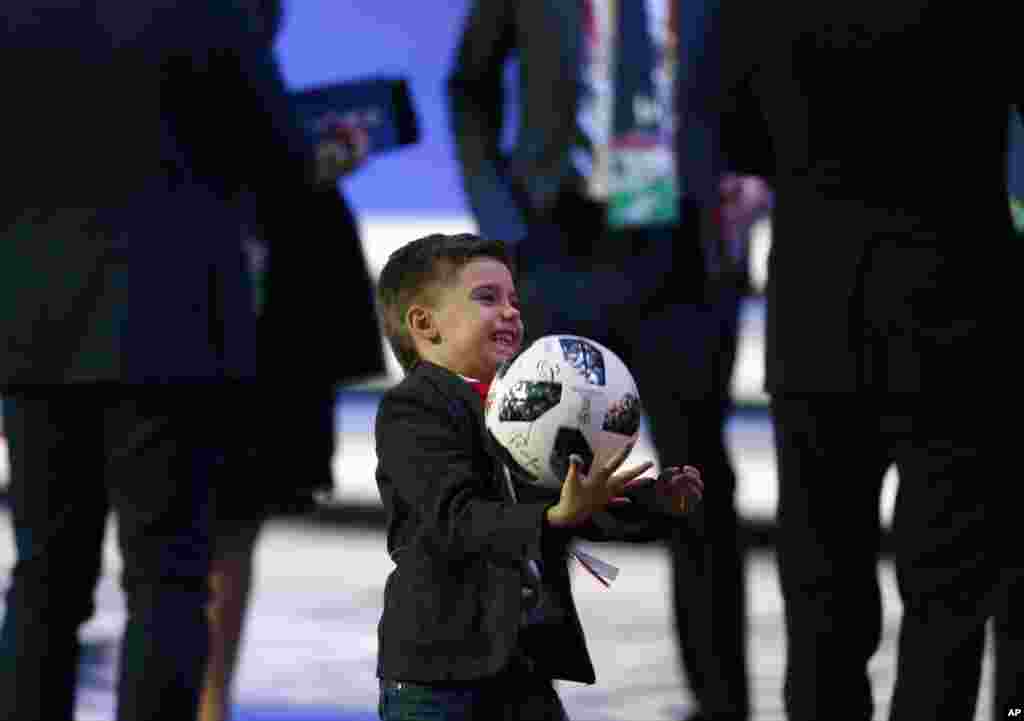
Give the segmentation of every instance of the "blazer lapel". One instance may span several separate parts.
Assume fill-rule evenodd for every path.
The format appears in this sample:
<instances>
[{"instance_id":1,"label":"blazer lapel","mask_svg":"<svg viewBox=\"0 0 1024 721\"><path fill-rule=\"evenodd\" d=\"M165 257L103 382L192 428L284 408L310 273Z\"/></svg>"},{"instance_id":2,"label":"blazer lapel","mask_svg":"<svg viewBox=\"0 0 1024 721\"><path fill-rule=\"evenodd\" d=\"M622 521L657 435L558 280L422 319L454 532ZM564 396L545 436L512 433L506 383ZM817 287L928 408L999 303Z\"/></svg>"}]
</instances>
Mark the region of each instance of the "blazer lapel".
<instances>
[{"instance_id":1,"label":"blazer lapel","mask_svg":"<svg viewBox=\"0 0 1024 721\"><path fill-rule=\"evenodd\" d=\"M501 448L486 426L483 402L475 389L465 382L460 382L458 392L465 403L472 411L473 420L476 425L481 442L492 464L493 470L493 477L500 487L502 496L511 501L504 475L504 463L501 457Z\"/></svg>"},{"instance_id":2,"label":"blazer lapel","mask_svg":"<svg viewBox=\"0 0 1024 721\"><path fill-rule=\"evenodd\" d=\"M492 466L492 476L500 491L502 497L511 500L505 479L500 447L485 426L483 404L480 397L471 385L454 373L445 368L425 361L420 361L421 371L429 376L432 382L436 383L449 401L451 413L458 417L468 416L475 429L481 444Z\"/></svg>"}]
</instances>

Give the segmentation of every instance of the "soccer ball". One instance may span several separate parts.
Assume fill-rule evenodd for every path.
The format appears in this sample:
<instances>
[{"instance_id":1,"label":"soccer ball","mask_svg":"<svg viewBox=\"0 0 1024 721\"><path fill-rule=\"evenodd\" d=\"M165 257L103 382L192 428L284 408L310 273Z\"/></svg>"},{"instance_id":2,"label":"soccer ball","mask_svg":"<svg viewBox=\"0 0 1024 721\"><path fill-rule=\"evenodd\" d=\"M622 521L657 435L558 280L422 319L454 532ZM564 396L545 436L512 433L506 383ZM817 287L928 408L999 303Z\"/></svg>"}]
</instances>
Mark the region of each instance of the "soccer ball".
<instances>
[{"instance_id":1,"label":"soccer ball","mask_svg":"<svg viewBox=\"0 0 1024 721\"><path fill-rule=\"evenodd\" d=\"M569 335L549 335L539 339L498 369L485 402L485 423L492 435L536 485L554 489L560 488L568 471L570 455L575 454L582 458L581 471L587 474L595 462L602 462L621 449L626 442L638 436L642 410L637 387L631 373L621 359L603 345L584 337Z\"/></svg>"}]
</instances>

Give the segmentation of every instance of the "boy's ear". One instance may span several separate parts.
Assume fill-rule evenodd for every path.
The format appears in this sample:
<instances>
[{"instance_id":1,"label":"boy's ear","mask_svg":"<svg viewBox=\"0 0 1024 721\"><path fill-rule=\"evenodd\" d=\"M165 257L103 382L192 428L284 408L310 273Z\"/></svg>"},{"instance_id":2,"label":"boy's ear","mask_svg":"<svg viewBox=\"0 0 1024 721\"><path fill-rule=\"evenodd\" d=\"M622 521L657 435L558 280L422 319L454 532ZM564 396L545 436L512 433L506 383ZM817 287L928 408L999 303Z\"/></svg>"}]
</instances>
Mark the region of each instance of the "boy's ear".
<instances>
[{"instance_id":1,"label":"boy's ear","mask_svg":"<svg viewBox=\"0 0 1024 721\"><path fill-rule=\"evenodd\" d=\"M424 342L436 344L441 340L440 331L437 326L431 309L419 304L414 304L409 307L406 316L406 322L413 336Z\"/></svg>"}]
</instances>

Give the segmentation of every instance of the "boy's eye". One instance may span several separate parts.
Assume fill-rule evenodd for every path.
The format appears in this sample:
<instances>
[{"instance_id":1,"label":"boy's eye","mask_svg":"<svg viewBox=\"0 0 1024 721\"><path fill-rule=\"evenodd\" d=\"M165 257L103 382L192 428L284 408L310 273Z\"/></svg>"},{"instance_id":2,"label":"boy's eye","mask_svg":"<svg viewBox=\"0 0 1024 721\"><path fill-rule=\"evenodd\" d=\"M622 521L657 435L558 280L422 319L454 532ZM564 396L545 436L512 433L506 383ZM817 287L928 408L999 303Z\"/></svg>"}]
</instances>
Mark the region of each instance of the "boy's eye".
<instances>
[{"instance_id":1,"label":"boy's eye","mask_svg":"<svg viewBox=\"0 0 1024 721\"><path fill-rule=\"evenodd\" d=\"M488 289L475 291L472 297L481 302L488 304L500 303L503 296L499 291ZM520 307L520 302L518 296L510 296L508 301L510 305L518 310Z\"/></svg>"}]
</instances>

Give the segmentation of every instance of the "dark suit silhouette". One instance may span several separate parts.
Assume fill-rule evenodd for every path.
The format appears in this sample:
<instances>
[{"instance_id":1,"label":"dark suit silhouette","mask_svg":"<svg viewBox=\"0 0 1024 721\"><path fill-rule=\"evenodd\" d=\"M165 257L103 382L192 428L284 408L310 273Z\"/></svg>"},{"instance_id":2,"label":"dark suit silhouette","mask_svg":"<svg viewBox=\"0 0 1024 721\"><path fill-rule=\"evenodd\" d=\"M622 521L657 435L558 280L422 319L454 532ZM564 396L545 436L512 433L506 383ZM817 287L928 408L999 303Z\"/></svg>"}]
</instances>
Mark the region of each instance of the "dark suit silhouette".
<instances>
[{"instance_id":1,"label":"dark suit silhouette","mask_svg":"<svg viewBox=\"0 0 1024 721\"><path fill-rule=\"evenodd\" d=\"M279 510L290 513L313 509L313 492L330 490L334 484L331 467L336 448L336 405L339 386L373 378L386 372L371 283L354 216L340 187L314 187L307 185L280 190L258 205L268 213L249 207L256 222L255 236L267 242L268 254L263 284L264 302L256 324L257 386L240 388L238 421L231 430L244 454L256 451L224 485L232 487L231 512L259 516ZM268 480L257 489L252 488L252 472Z\"/></svg>"},{"instance_id":2,"label":"dark suit silhouette","mask_svg":"<svg viewBox=\"0 0 1024 721\"><path fill-rule=\"evenodd\" d=\"M600 340L621 356L636 376L659 458L666 464L686 462L699 467L708 484L702 506L682 524L671 541L677 632L685 670L701 711L712 718L746 718L750 710L746 663L746 619L741 552L738 547L734 471L725 445L724 426L731 408L730 385L735 352L739 300L747 283L735 266L708 274L713 259L703 251L717 230L707 222L714 207L717 163L706 141L713 129L699 125L699 113L678 139L683 195L679 224L619 231L607 229L602 207L583 196L581 178L570 155L579 138L577 115L580 90L581 6L576 0L476 1L471 6L448 83L452 125L466 193L482 234L514 245L526 332L531 339L553 332L572 332ZM679 98L704 90L689 87L689 70L701 56L704 4L680 3L677 14L681 50ZM503 68L513 59L518 60L517 133L510 151L501 150L505 103L502 87Z\"/></svg>"},{"instance_id":3,"label":"dark suit silhouette","mask_svg":"<svg viewBox=\"0 0 1024 721\"><path fill-rule=\"evenodd\" d=\"M1007 292L1020 264L1006 201L1007 108L1023 100L1013 66L1010 20L998 12L972 13L950 3L903 1L881 5L771 3L741 17L724 4L719 27L722 44L722 145L736 168L767 177L776 189L768 283L767 388L772 393L779 467L779 562L787 625L786 701L790 719L870 718L874 701L866 664L880 642L881 612L877 573L880 487L884 471L894 463L901 477L893 522L896 570L903 608L891 719L963 719L973 717L986 618L1006 612L1008 581L1020 573L1004 493L1005 445L997 439L992 403L1004 391L996 357L1007 328ZM968 37L986 37L984 49L967 55L953 50ZM1005 667L1007 685L1020 673Z\"/></svg>"},{"instance_id":4,"label":"dark suit silhouette","mask_svg":"<svg viewBox=\"0 0 1024 721\"><path fill-rule=\"evenodd\" d=\"M314 508L313 492L329 490L333 483L331 465L335 450L337 386L368 379L386 371L370 276L363 253L356 220L339 183L312 184L290 174L277 183L249 183L238 199L241 234L259 245L265 256L258 277L260 304L256 325L256 363L258 385L237 384L237 421L223 429L242 458L239 473L226 474L220 485L229 497L221 509L234 516L261 518L278 510L290 513ZM247 11L256 37L268 50L272 48L284 14L279 0L246 0L240 4ZM253 487L253 473L268 480Z\"/></svg>"},{"instance_id":5,"label":"dark suit silhouette","mask_svg":"<svg viewBox=\"0 0 1024 721\"><path fill-rule=\"evenodd\" d=\"M238 194L245 186L257 192L311 182L314 164L305 138L291 114L273 56L233 2L11 1L0 10L0 58L11 71L6 87L2 134L8 189L0 200L0 376L11 459L10 499L17 554L0 637L0 719L68 719L73 717L78 627L91 615L108 510L116 511L128 615L120 664L118 719L187 719L194 716L206 651L205 599L209 554L209 496L228 412L220 388L225 381L253 377L256 323L239 236Z\"/></svg>"}]
</instances>

